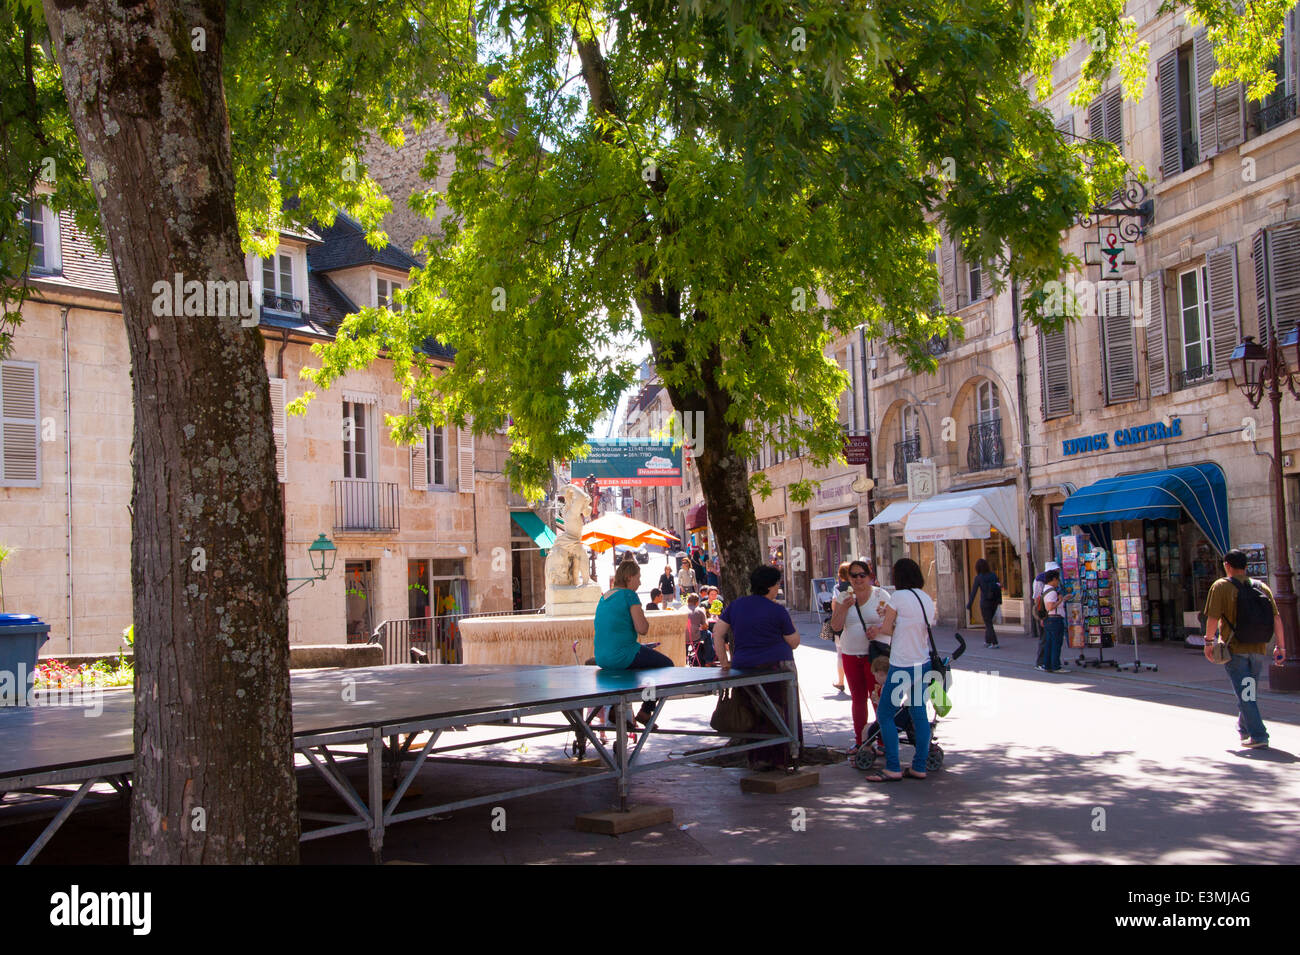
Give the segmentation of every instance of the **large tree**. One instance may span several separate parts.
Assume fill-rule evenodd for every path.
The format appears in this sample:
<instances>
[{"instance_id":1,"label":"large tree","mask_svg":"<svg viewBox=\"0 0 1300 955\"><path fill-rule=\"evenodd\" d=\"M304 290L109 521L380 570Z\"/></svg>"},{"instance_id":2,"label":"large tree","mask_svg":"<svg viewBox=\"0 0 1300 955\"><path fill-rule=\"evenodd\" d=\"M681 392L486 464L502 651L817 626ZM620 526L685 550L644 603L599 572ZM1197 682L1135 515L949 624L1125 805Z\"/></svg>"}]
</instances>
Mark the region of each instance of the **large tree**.
<instances>
[{"instance_id":1,"label":"large tree","mask_svg":"<svg viewBox=\"0 0 1300 955\"><path fill-rule=\"evenodd\" d=\"M155 281L245 281L244 250L270 253L281 226L331 220L338 207L374 228L388 206L359 160L369 134L400 142L402 122L422 122L426 60L445 45L412 4L387 2L211 2L103 0L45 3L43 24L37 4L5 1L4 71L5 201L14 205L42 182L52 204L85 214L95 206L113 259L130 350L134 413L131 574L135 631L136 707L131 859L136 862L285 862L297 859L298 835L289 695L283 505L276 472L263 338L237 314L155 315ZM21 277L30 236L10 228L0 230L0 279ZM11 325L24 285L3 283Z\"/></svg>"}]
</instances>

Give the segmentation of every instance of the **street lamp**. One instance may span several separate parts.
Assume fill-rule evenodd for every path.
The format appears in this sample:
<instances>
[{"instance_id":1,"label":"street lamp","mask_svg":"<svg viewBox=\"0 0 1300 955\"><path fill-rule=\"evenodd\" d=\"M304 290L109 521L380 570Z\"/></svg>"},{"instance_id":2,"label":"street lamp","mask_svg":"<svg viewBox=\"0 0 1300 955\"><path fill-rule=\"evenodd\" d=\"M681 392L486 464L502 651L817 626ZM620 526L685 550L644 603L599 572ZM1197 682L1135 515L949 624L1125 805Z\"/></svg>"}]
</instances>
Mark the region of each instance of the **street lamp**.
<instances>
[{"instance_id":1,"label":"street lamp","mask_svg":"<svg viewBox=\"0 0 1300 955\"><path fill-rule=\"evenodd\" d=\"M1282 691L1300 691L1300 626L1297 621L1297 599L1293 589L1285 514L1285 499L1282 463L1281 406L1283 384L1295 396L1300 398L1295 373L1288 365L1285 355L1291 351L1296 368L1300 370L1300 337L1293 327L1279 342L1277 333L1268 336L1267 346L1260 345L1252 336L1246 336L1230 355L1229 363L1234 382L1254 409L1259 407L1266 393L1271 406L1273 433L1272 474L1273 482L1273 515L1276 546L1274 597L1282 622L1286 656L1281 664L1272 663L1268 672L1271 689Z\"/></svg>"},{"instance_id":2,"label":"street lamp","mask_svg":"<svg viewBox=\"0 0 1300 955\"><path fill-rule=\"evenodd\" d=\"M308 547L308 553L312 568L315 573L313 577L298 578L294 577L286 578L290 582L299 581L297 586L290 589L286 594L291 594L302 587L327 578L334 566L337 554L337 550L333 542L322 532L315 541Z\"/></svg>"}]
</instances>

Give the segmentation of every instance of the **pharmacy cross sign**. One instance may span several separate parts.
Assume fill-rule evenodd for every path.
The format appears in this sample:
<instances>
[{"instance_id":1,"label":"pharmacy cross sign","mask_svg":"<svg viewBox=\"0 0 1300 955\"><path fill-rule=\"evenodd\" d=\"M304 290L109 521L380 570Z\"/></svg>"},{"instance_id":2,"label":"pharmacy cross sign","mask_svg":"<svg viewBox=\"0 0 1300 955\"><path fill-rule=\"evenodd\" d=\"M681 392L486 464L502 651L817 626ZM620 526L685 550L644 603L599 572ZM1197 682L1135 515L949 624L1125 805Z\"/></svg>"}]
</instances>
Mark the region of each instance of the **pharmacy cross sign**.
<instances>
[{"instance_id":1,"label":"pharmacy cross sign","mask_svg":"<svg viewBox=\"0 0 1300 955\"><path fill-rule=\"evenodd\" d=\"M1085 242L1085 260L1087 264L1099 266L1101 280L1116 280L1122 278L1123 266L1136 264L1135 246L1138 240L1144 235L1153 215L1154 205L1142 183L1134 179L1128 179L1121 190L1113 195L1109 205L1099 206L1076 217L1076 225L1089 229L1096 227L1097 242ZM1109 220L1105 226L1101 224L1102 220Z\"/></svg>"}]
</instances>

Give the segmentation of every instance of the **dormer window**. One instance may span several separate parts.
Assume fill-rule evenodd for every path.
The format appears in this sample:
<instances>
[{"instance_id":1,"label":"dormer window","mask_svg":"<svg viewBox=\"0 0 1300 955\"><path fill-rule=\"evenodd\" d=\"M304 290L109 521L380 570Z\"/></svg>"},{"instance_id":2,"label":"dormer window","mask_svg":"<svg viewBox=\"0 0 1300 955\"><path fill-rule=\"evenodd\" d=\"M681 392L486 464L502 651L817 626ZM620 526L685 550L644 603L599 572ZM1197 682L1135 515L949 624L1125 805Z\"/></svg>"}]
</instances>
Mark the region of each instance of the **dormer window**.
<instances>
[{"instance_id":1,"label":"dormer window","mask_svg":"<svg viewBox=\"0 0 1300 955\"><path fill-rule=\"evenodd\" d=\"M262 259L263 307L271 310L296 314L302 311L301 297L295 294L293 260L291 256L283 252L277 252L272 258Z\"/></svg>"},{"instance_id":2,"label":"dormer window","mask_svg":"<svg viewBox=\"0 0 1300 955\"><path fill-rule=\"evenodd\" d=\"M20 217L31 236L32 242L28 271L33 274L40 273L44 274L61 272L61 267L58 216L46 203L38 200L22 203Z\"/></svg>"},{"instance_id":3,"label":"dormer window","mask_svg":"<svg viewBox=\"0 0 1300 955\"><path fill-rule=\"evenodd\" d=\"M381 277L376 277L376 307L388 307L395 311L400 311L401 305L393 303L393 293L404 287L400 283Z\"/></svg>"}]
</instances>

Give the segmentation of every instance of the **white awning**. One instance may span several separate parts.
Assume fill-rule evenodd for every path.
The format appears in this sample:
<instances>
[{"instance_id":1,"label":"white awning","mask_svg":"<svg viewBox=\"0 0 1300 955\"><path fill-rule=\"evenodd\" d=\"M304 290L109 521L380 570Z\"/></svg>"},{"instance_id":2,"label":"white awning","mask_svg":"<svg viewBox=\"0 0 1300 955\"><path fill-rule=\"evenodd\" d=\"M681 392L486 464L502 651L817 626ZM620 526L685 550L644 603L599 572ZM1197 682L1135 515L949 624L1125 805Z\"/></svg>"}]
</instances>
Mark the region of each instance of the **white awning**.
<instances>
[{"instance_id":1,"label":"white awning","mask_svg":"<svg viewBox=\"0 0 1300 955\"><path fill-rule=\"evenodd\" d=\"M810 530L822 530L850 525L850 515L855 511L854 507L820 513L810 520Z\"/></svg>"},{"instance_id":2,"label":"white awning","mask_svg":"<svg viewBox=\"0 0 1300 955\"><path fill-rule=\"evenodd\" d=\"M918 503L910 500L893 501L870 521L871 525L893 524L902 523L909 513L916 507Z\"/></svg>"},{"instance_id":3,"label":"white awning","mask_svg":"<svg viewBox=\"0 0 1300 955\"><path fill-rule=\"evenodd\" d=\"M1017 494L1014 486L999 486L939 494L917 505L907 517L904 536L907 542L935 541L961 539L987 539L994 528L1011 541L1016 550L1021 550L1020 523L1017 517Z\"/></svg>"}]
</instances>

